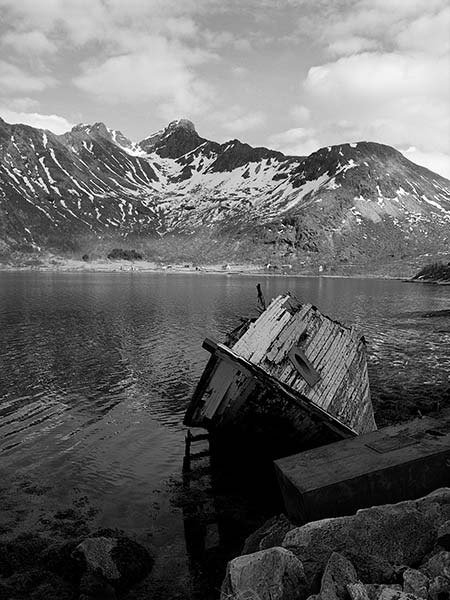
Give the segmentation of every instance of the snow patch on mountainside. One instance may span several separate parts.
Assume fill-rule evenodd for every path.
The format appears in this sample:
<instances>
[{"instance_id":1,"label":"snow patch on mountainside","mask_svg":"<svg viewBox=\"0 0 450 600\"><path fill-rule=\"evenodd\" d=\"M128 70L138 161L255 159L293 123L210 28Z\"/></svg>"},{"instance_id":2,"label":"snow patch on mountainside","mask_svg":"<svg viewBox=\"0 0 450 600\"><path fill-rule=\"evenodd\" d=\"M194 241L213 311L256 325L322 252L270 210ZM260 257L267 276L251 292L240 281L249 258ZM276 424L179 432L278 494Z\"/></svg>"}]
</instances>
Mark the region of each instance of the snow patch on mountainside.
<instances>
[{"instance_id":1,"label":"snow patch on mountainside","mask_svg":"<svg viewBox=\"0 0 450 600\"><path fill-rule=\"evenodd\" d=\"M280 212L284 213L293 208L300 203L303 198L308 195L319 190L325 183L331 181L327 172L316 179L307 182L298 188L298 189L295 193L295 197L290 201L283 207L282 207Z\"/></svg>"},{"instance_id":2,"label":"snow patch on mountainside","mask_svg":"<svg viewBox=\"0 0 450 600\"><path fill-rule=\"evenodd\" d=\"M215 228L232 236L234 231L275 231L276 236L286 236L293 245L296 234L308 248L315 248L324 231L370 239L365 228L382 223L395 226L397 236L428 236L428 228L447 229L450 221L450 182L415 166L390 147L365 142L325 147L305 159L290 157L262 148L255 149L234 139L222 145L200 138L191 123L181 120L137 144L101 123L75 126L72 131L62 136L9 125L11 134L0 146L0 195L3 207L12 199L10 214L19 209L26 216L23 220L35 243L39 243L39 227L46 236L42 215L52 224L52 234L58 226L65 230L92 231L99 236L111 229L123 235L134 232L162 237L170 233L194 234ZM20 235L16 222L11 221L10 235ZM31 242L30 235L22 228L23 239ZM304 235L301 229L306 221L308 231Z\"/></svg>"}]
</instances>

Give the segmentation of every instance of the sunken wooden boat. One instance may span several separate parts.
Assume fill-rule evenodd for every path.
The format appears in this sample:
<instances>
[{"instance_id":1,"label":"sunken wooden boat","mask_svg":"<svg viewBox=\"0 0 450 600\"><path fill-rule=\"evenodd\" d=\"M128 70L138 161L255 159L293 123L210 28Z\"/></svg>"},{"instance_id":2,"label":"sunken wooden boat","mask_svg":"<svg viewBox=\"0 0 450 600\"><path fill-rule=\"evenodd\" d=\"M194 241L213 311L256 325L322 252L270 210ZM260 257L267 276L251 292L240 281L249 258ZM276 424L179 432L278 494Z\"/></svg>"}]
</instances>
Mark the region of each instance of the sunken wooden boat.
<instances>
[{"instance_id":1,"label":"sunken wooden boat","mask_svg":"<svg viewBox=\"0 0 450 600\"><path fill-rule=\"evenodd\" d=\"M230 336L230 340L225 344L206 339L202 346L212 354L194 392L184 419L184 425L208 429L211 439L234 445L245 439L252 445L258 440L258 451L262 448L273 456L281 455L373 431L376 427L371 399L367 367L365 338L353 327L348 327L324 315L312 304L300 302L290 294L277 296L257 319L247 321Z\"/></svg>"}]
</instances>

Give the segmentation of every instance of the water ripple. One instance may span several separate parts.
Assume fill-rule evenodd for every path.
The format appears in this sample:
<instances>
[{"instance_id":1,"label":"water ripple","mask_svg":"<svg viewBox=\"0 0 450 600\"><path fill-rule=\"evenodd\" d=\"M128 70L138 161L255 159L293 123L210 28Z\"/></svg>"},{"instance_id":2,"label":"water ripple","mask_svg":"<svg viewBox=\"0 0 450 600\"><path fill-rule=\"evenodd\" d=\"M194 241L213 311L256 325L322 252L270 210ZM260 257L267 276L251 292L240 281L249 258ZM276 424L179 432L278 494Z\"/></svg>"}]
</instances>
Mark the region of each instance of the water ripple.
<instances>
[{"instance_id":1,"label":"water ripple","mask_svg":"<svg viewBox=\"0 0 450 600\"><path fill-rule=\"evenodd\" d=\"M180 469L183 447L182 416L208 355L200 346L205 336L219 339L238 322L240 316L255 315L255 279L250 277L216 277L139 274L88 274L0 273L0 454L3 466L19 473L31 473L62 490L74 485L104 499L112 493L108 505L112 515L121 511L127 502L141 506L143 496L150 493ZM450 403L450 325L448 313L450 289L428 286L411 286L396 281L292 278L261 278L261 285L267 299L289 289L301 299L311 301L332 317L359 326L367 340L372 395L380 423L405 418L440 403Z\"/></svg>"}]
</instances>

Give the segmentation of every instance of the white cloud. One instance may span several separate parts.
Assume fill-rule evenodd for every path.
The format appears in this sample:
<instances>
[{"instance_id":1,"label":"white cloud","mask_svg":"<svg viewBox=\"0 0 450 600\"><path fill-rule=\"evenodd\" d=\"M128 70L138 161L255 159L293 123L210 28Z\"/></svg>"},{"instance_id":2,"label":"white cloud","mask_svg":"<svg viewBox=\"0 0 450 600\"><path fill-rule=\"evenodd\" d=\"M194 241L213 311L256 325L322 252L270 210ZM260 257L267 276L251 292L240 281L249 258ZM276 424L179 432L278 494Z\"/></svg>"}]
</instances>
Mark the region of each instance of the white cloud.
<instances>
[{"instance_id":1,"label":"white cloud","mask_svg":"<svg viewBox=\"0 0 450 600\"><path fill-rule=\"evenodd\" d=\"M15 111L22 112L29 112L32 108L36 108L39 103L35 99L28 97L18 97L14 98L9 98L5 100L10 110ZM2 104L0 100L0 106Z\"/></svg>"},{"instance_id":2,"label":"white cloud","mask_svg":"<svg viewBox=\"0 0 450 600\"><path fill-rule=\"evenodd\" d=\"M214 127L211 138L226 132L242 132L265 125L272 116L275 128L288 130L272 136L273 143L287 153L306 154L325 145L363 139L382 142L401 148L417 147L416 156L433 157L450 154L449 109L449 45L450 9L446 0L279 0L275 4L269 0L123 0L0 0L3 35L1 44L11 55L9 62L0 61L0 92L2 97L31 96L56 83L49 73L65 82L55 91L61 95L72 93L67 103L80 101L80 106L71 106L71 114L85 106L87 98L109 105L101 108L112 119L115 103L129 106L130 121L148 105L148 111L168 119L200 115ZM12 111L29 114L36 107L0 101ZM225 103L233 92L242 105L231 107ZM295 32L293 17L303 15ZM299 94L293 98L296 76ZM260 51L250 53L252 45ZM69 89L73 81L78 89Z\"/></svg>"},{"instance_id":3,"label":"white cloud","mask_svg":"<svg viewBox=\"0 0 450 600\"><path fill-rule=\"evenodd\" d=\"M85 65L83 74L75 79L75 83L78 87L108 103L135 102L144 102L150 100L159 100L164 114L175 110L177 114L194 115L206 109L213 94L213 89L196 75L193 68L211 57L206 53L187 49L162 37L153 36L146 41L146 45L133 52L111 57L97 65Z\"/></svg>"},{"instance_id":4,"label":"white cloud","mask_svg":"<svg viewBox=\"0 0 450 600\"><path fill-rule=\"evenodd\" d=\"M403 154L410 160L415 163L423 166L445 177L450 180L450 154L434 152L423 153L415 147L411 147L405 150L402 150Z\"/></svg>"},{"instance_id":5,"label":"white cloud","mask_svg":"<svg viewBox=\"0 0 450 600\"><path fill-rule=\"evenodd\" d=\"M303 83L303 87L316 118L317 128L335 143L342 141L334 137L340 132L335 123L343 121L354 126L347 127L347 134L354 138L357 134L369 139L400 147L416 146L426 151L450 152L450 87L448 61L444 58L426 56L422 54L378 53L365 53L344 58L310 69Z\"/></svg>"},{"instance_id":6,"label":"white cloud","mask_svg":"<svg viewBox=\"0 0 450 600\"><path fill-rule=\"evenodd\" d=\"M310 112L308 123L308 137L300 140L299 149L313 142L319 147L348 141L369 140L388 144L401 149L416 147L408 154L415 160L442 174L448 173L448 157L450 153L450 39L450 9L445 0L408 0L392 2L392 0L350 0L345 3L323 2L318 15L300 21L304 34L315 32L314 18L320 32L317 37L326 53L336 56L335 60L310 67L301 83L301 102ZM295 106L291 112L295 118Z\"/></svg>"},{"instance_id":7,"label":"white cloud","mask_svg":"<svg viewBox=\"0 0 450 600\"><path fill-rule=\"evenodd\" d=\"M54 50L52 40L57 40L63 50L75 51L79 55L88 50L93 58L88 62L80 61L81 73L74 78L75 85L91 96L111 104L123 102L134 104L151 100L159 105L155 109L164 115L173 112L194 115L208 109L213 95L213 89L198 73L199 67L207 61L216 61L215 55L201 48L198 26L192 15L203 9L196 0L186 0L182 3L171 0L129 0L125 3L121 0L40 0L0 0L0 5L5 13L10 31L2 41L19 54L32 54L34 46L37 54ZM10 90L23 92L33 89L38 90L39 82L46 81L45 76L21 84L17 73L12 88L12 76L8 80Z\"/></svg>"},{"instance_id":8,"label":"white cloud","mask_svg":"<svg viewBox=\"0 0 450 600\"><path fill-rule=\"evenodd\" d=\"M222 125L224 129L233 133L241 133L257 127L265 122L266 118L265 114L260 111L255 111L233 117L226 121Z\"/></svg>"},{"instance_id":9,"label":"white cloud","mask_svg":"<svg viewBox=\"0 0 450 600\"><path fill-rule=\"evenodd\" d=\"M297 124L303 124L310 120L311 115L311 111L306 106L302 105L296 105L291 108L290 112Z\"/></svg>"},{"instance_id":10,"label":"white cloud","mask_svg":"<svg viewBox=\"0 0 450 600\"><path fill-rule=\"evenodd\" d=\"M0 116L7 122L11 124L23 124L42 129L47 129L56 134L61 134L71 129L74 126L70 122L63 117L56 115L46 115L37 113L17 112L4 107L0 106Z\"/></svg>"},{"instance_id":11,"label":"white cloud","mask_svg":"<svg viewBox=\"0 0 450 600\"><path fill-rule=\"evenodd\" d=\"M338 56L356 54L363 51L375 49L379 46L377 41L357 36L352 36L344 39L338 39L329 44L327 49L330 54Z\"/></svg>"},{"instance_id":12,"label":"white cloud","mask_svg":"<svg viewBox=\"0 0 450 600\"><path fill-rule=\"evenodd\" d=\"M344 3L334 1L326 3L322 11L317 11L313 22L320 26L315 29L311 29L311 19L303 21L305 28L304 33L309 34L318 32L321 42L326 45L351 39L371 40L381 44L386 44L388 49L396 40L396 36L416 20L429 17L433 18L447 9L448 5L447 0L351 0ZM429 28L424 29L425 36L429 33Z\"/></svg>"},{"instance_id":13,"label":"white cloud","mask_svg":"<svg viewBox=\"0 0 450 600\"><path fill-rule=\"evenodd\" d=\"M46 54L56 52L57 48L55 44L41 31L34 30L32 31L21 32L13 31L7 32L2 38L2 43L13 48L17 52L24 55L31 54L31 56L38 54Z\"/></svg>"},{"instance_id":14,"label":"white cloud","mask_svg":"<svg viewBox=\"0 0 450 600\"><path fill-rule=\"evenodd\" d=\"M46 75L42 76L33 75L12 64L0 59L0 87L2 94L9 93L24 93L42 91L47 87L54 84L54 79Z\"/></svg>"},{"instance_id":15,"label":"white cloud","mask_svg":"<svg viewBox=\"0 0 450 600\"><path fill-rule=\"evenodd\" d=\"M231 72L234 76L238 78L242 78L246 76L248 74L248 70L246 67L240 66L235 66L231 68Z\"/></svg>"},{"instance_id":16,"label":"white cloud","mask_svg":"<svg viewBox=\"0 0 450 600\"><path fill-rule=\"evenodd\" d=\"M198 26L192 19L184 17L178 18L171 17L165 20L165 26L168 32L176 38L188 38L186 39L192 38L198 34Z\"/></svg>"},{"instance_id":17,"label":"white cloud","mask_svg":"<svg viewBox=\"0 0 450 600\"><path fill-rule=\"evenodd\" d=\"M438 55L445 56L450 51L450 7L448 6L442 10L434 14L425 14L420 16L411 22L399 28L396 38L396 42L399 49L410 51L421 51L431 55Z\"/></svg>"},{"instance_id":18,"label":"white cloud","mask_svg":"<svg viewBox=\"0 0 450 600\"><path fill-rule=\"evenodd\" d=\"M314 136L314 131L311 129L299 127L300 128L292 128L283 132L271 135L268 139L268 147L278 150L288 155L301 156L306 156L319 149L320 145L318 140Z\"/></svg>"},{"instance_id":19,"label":"white cloud","mask_svg":"<svg viewBox=\"0 0 450 600\"><path fill-rule=\"evenodd\" d=\"M365 53L341 58L334 62L310 68L303 85L306 92L323 103L344 105L350 101L354 104L364 101L366 105L379 105L380 99L389 102L398 98L416 97L421 98L433 97L448 98L448 92L442 84L442 78L448 78L447 61L420 55L406 55L398 53Z\"/></svg>"}]
</instances>

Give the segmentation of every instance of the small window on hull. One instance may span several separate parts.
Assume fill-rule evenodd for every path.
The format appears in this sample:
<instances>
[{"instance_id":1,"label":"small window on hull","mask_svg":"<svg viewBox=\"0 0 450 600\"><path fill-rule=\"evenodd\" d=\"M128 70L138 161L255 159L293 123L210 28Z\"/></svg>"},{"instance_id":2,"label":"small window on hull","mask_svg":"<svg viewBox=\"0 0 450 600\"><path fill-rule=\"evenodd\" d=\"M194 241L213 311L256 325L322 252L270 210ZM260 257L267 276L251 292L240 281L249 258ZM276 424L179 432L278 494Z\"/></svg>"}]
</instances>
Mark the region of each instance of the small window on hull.
<instances>
[{"instance_id":1,"label":"small window on hull","mask_svg":"<svg viewBox=\"0 0 450 600\"><path fill-rule=\"evenodd\" d=\"M302 349L297 346L292 348L289 353L289 357L292 363L299 373L311 387L315 385L320 379L320 375L314 368L304 353Z\"/></svg>"}]
</instances>

